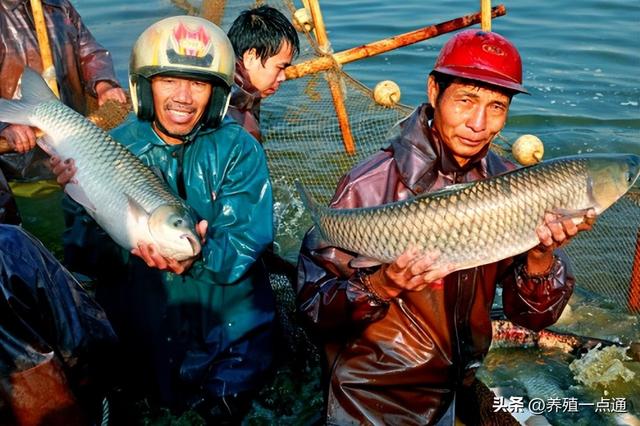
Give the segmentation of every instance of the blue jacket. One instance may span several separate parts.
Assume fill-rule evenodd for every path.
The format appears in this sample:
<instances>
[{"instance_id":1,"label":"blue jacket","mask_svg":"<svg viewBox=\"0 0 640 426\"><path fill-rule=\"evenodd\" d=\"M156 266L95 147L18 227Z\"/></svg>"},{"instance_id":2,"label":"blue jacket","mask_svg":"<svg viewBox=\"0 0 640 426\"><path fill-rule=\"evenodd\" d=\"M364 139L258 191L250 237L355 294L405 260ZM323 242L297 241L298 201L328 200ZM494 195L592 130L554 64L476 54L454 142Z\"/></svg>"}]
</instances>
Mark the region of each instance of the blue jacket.
<instances>
[{"instance_id":1,"label":"blue jacket","mask_svg":"<svg viewBox=\"0 0 640 426\"><path fill-rule=\"evenodd\" d=\"M114 130L112 135L161 176L174 191L181 196L194 211L197 221L205 219L209 224L201 256L185 274L178 275L149 268L138 258L117 247L83 210L66 201L67 229L64 236L65 256L71 268L96 276L98 283L96 296L107 312L124 345L123 371L135 382L151 384L146 391L158 391L161 402L172 405L187 406L204 396L216 397L258 388L271 365L274 301L267 275L259 257L273 239L272 191L264 152L259 143L240 126L226 119L219 129L202 129L194 140L181 145L168 145L157 136L150 123L133 119Z\"/></svg>"}]
</instances>

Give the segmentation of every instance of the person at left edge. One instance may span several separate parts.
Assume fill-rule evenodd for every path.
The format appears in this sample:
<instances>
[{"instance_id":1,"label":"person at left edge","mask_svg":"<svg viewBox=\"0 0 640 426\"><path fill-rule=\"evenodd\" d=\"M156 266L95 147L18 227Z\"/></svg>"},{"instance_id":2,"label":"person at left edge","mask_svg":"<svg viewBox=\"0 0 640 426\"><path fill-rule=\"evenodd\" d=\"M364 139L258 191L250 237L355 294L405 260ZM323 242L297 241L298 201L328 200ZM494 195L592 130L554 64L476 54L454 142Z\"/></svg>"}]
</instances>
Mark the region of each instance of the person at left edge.
<instances>
[{"instance_id":1,"label":"person at left edge","mask_svg":"<svg viewBox=\"0 0 640 426\"><path fill-rule=\"evenodd\" d=\"M154 23L142 33L133 47L129 72L131 95L137 116L112 132L112 136L159 174L166 182L193 210L198 220L197 230L203 238L202 255L182 262L160 256L153 245L140 245L129 253L119 249L79 206L65 199L67 228L63 236L66 262L71 269L95 277L97 281L96 297L105 309L122 343L126 361L121 364L124 387L179 411L194 407L211 423L239 423L250 407L252 399L271 369L274 299L260 256L273 239L272 191L264 152L260 144L238 124L225 116L234 70L235 58L231 44L223 31L208 21L197 17L177 16ZM71 180L76 166L55 161L53 169L61 185Z\"/></svg>"},{"instance_id":2,"label":"person at left edge","mask_svg":"<svg viewBox=\"0 0 640 426\"><path fill-rule=\"evenodd\" d=\"M88 114L87 96L94 97L100 106L109 99L125 104L127 96L116 79L110 52L97 42L69 0L42 0L42 8L47 28L61 101L81 114ZM16 93L18 82L24 68L28 67L40 72L44 71L34 24L32 9L29 0L0 0L0 97L8 99L13 98ZM46 157L40 152L32 152L29 161L22 158L23 154L35 147L36 141L34 129L24 125L0 123L0 135L16 153L8 152L2 155L2 166L8 179L19 178L38 178L47 173L46 166L39 160Z\"/></svg>"},{"instance_id":3,"label":"person at left edge","mask_svg":"<svg viewBox=\"0 0 640 426\"><path fill-rule=\"evenodd\" d=\"M34 237L21 227L4 223L0 214L0 425L92 426L103 419L103 397L110 393L112 384L108 368L116 342L116 335L103 310L67 269Z\"/></svg>"}]
</instances>

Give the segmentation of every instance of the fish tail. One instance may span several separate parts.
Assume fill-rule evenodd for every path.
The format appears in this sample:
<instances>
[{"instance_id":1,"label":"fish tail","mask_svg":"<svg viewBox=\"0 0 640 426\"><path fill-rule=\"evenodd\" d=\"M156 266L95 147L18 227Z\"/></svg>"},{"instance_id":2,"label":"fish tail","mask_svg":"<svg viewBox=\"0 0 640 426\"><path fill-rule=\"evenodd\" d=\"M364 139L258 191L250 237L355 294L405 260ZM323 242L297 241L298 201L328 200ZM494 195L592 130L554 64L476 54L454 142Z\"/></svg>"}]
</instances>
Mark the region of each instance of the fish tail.
<instances>
[{"instance_id":1,"label":"fish tail","mask_svg":"<svg viewBox=\"0 0 640 426\"><path fill-rule=\"evenodd\" d=\"M296 188L301 197L303 203L305 207L310 213L312 217L313 222L317 224L319 223L320 213L321 208L315 201L311 195L297 179L294 183L295 183Z\"/></svg>"},{"instance_id":2,"label":"fish tail","mask_svg":"<svg viewBox=\"0 0 640 426\"><path fill-rule=\"evenodd\" d=\"M37 73L29 68L25 68L21 78L21 89L22 97L17 100L10 100L4 99L0 100L0 121L14 124L33 125L31 119L32 113L36 106L42 103L53 99L57 99L42 77Z\"/></svg>"}]
</instances>

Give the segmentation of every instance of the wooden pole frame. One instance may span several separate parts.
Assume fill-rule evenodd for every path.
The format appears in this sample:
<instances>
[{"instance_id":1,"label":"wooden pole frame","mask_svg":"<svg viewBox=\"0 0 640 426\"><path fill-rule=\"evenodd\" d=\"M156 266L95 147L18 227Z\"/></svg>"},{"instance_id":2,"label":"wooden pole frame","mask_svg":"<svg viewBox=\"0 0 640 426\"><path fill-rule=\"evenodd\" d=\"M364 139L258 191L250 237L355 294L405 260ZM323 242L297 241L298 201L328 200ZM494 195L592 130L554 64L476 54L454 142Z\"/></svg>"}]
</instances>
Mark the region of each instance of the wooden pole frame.
<instances>
[{"instance_id":1,"label":"wooden pole frame","mask_svg":"<svg viewBox=\"0 0 640 426\"><path fill-rule=\"evenodd\" d=\"M299 78L309 74L327 70L335 67L336 63L340 65L370 57L447 33L455 31L481 22L481 13L474 13L437 24L427 26L416 30L366 44L329 55L292 65L285 69L285 74L287 79ZM496 18L506 14L506 9L504 5L499 5L491 9L491 17Z\"/></svg>"},{"instance_id":2,"label":"wooden pole frame","mask_svg":"<svg viewBox=\"0 0 640 426\"><path fill-rule=\"evenodd\" d=\"M226 0L204 0L201 7L200 14L201 16L219 26L221 25L225 10L226 4Z\"/></svg>"},{"instance_id":3,"label":"wooden pole frame","mask_svg":"<svg viewBox=\"0 0 640 426\"><path fill-rule=\"evenodd\" d=\"M486 32L491 32L491 14L492 16L491 7L491 0L480 0L481 6L480 4L481 16L481 29Z\"/></svg>"},{"instance_id":4,"label":"wooden pole frame","mask_svg":"<svg viewBox=\"0 0 640 426\"><path fill-rule=\"evenodd\" d=\"M308 8L314 23L315 34L318 45L320 49L323 53L329 53L330 45L323 18L318 0L307 0L305 3Z\"/></svg>"},{"instance_id":5,"label":"wooden pole frame","mask_svg":"<svg viewBox=\"0 0 640 426\"><path fill-rule=\"evenodd\" d=\"M53 59L51 47L48 36L47 27L42 8L42 4L40 0L30 0L36 32L42 63L43 71L43 75L47 83L51 89L58 98L60 97L59 91L56 79L55 67L53 63Z\"/></svg>"},{"instance_id":6,"label":"wooden pole frame","mask_svg":"<svg viewBox=\"0 0 640 426\"><path fill-rule=\"evenodd\" d=\"M314 32L319 49L323 56L298 64L290 66L285 69L285 75L288 80L323 71L327 71L328 83L342 136L345 152L350 155L355 154L356 150L344 101L344 96L340 82L340 75L337 70L339 65L375 55L469 26L482 21L485 26L485 20L504 15L506 10L503 4L491 9L491 0L481 0L481 12L465 16L438 24L429 26L407 33L374 42L333 54L331 54L331 46L327 34L318 0L303 0L304 5L309 11L314 24Z\"/></svg>"},{"instance_id":7,"label":"wooden pole frame","mask_svg":"<svg viewBox=\"0 0 640 426\"><path fill-rule=\"evenodd\" d=\"M333 67L330 67L326 70L330 73L327 75L329 87L342 136L343 145L346 153L352 156L356 151L355 144L351 130L347 111L344 100L344 96L340 82L340 77ZM307 0L307 4L314 24L314 31L321 53L329 54L331 48L324 23L318 0Z\"/></svg>"}]
</instances>

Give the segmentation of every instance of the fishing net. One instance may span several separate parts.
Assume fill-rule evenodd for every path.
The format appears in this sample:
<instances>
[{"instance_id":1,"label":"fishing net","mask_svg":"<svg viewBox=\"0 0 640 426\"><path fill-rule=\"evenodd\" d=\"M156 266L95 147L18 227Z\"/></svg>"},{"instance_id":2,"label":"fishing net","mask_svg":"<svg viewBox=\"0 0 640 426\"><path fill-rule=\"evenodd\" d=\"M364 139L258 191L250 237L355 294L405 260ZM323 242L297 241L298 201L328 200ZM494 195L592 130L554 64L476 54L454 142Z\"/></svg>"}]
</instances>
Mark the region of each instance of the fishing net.
<instances>
[{"instance_id":1,"label":"fishing net","mask_svg":"<svg viewBox=\"0 0 640 426\"><path fill-rule=\"evenodd\" d=\"M634 189L602 214L592 231L580 234L565 248L572 262L577 279L577 286L600 296L613 307L640 314L640 190Z\"/></svg>"},{"instance_id":2,"label":"fishing net","mask_svg":"<svg viewBox=\"0 0 640 426\"><path fill-rule=\"evenodd\" d=\"M90 120L104 131L108 131L116 127L124 121L126 117L132 109L130 98L126 104L124 104L111 100L107 100L103 105L99 106L96 99L88 96L87 101L89 113L86 117Z\"/></svg>"}]
</instances>

